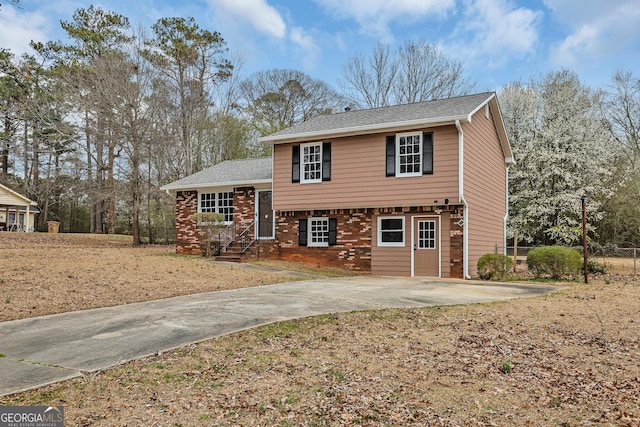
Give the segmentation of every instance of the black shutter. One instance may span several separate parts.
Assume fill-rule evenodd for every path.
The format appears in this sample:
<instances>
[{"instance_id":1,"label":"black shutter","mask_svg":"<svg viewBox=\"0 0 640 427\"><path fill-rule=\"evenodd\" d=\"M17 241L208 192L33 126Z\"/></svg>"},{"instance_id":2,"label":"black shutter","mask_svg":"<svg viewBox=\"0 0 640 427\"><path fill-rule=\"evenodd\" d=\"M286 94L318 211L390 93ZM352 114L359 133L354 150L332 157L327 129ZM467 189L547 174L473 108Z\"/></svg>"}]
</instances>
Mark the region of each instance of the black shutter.
<instances>
[{"instance_id":1,"label":"black shutter","mask_svg":"<svg viewBox=\"0 0 640 427\"><path fill-rule=\"evenodd\" d=\"M308 220L306 219L300 219L299 222L299 243L298 241L299 246L307 246L307 224Z\"/></svg>"},{"instance_id":2,"label":"black shutter","mask_svg":"<svg viewBox=\"0 0 640 427\"><path fill-rule=\"evenodd\" d=\"M428 133L426 131L423 135L423 160L422 164L423 170L423 174L433 174L433 156L434 148L433 133Z\"/></svg>"},{"instance_id":3,"label":"black shutter","mask_svg":"<svg viewBox=\"0 0 640 427\"><path fill-rule=\"evenodd\" d=\"M331 245L336 245L337 243L337 218L329 218L329 227L328 244Z\"/></svg>"},{"instance_id":4,"label":"black shutter","mask_svg":"<svg viewBox=\"0 0 640 427\"><path fill-rule=\"evenodd\" d=\"M396 162L395 157L396 150L395 143L395 135L391 135L386 137L386 175L387 177L391 176L395 176L395 166Z\"/></svg>"},{"instance_id":5,"label":"black shutter","mask_svg":"<svg viewBox=\"0 0 640 427\"><path fill-rule=\"evenodd\" d=\"M322 146L322 181L331 181L331 142L324 142Z\"/></svg>"},{"instance_id":6,"label":"black shutter","mask_svg":"<svg viewBox=\"0 0 640 427\"><path fill-rule=\"evenodd\" d=\"M300 146L295 144L292 148L292 183L300 183Z\"/></svg>"}]
</instances>

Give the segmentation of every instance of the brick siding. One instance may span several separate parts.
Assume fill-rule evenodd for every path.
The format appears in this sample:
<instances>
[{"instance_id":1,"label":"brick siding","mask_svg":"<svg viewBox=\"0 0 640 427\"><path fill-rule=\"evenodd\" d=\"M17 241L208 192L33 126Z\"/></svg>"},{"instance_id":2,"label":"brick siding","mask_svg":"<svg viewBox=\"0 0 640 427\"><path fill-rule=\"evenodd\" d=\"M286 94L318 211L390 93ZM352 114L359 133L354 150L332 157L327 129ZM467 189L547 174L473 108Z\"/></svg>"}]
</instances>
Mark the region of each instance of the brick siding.
<instances>
[{"instance_id":1,"label":"brick siding","mask_svg":"<svg viewBox=\"0 0 640 427\"><path fill-rule=\"evenodd\" d=\"M297 262L312 266L326 266L339 268L357 272L370 272L371 266L371 214L365 209L358 210L303 211L291 212L279 212L276 216L276 233L277 239L272 248L265 248L262 257ZM338 223L337 234L337 244L326 247L298 246L299 220L311 217L327 217L336 218Z\"/></svg>"},{"instance_id":2,"label":"brick siding","mask_svg":"<svg viewBox=\"0 0 640 427\"><path fill-rule=\"evenodd\" d=\"M369 273L371 269L372 221L375 215L393 212L412 213L433 213L431 207L407 207L403 208L349 209L314 211L276 212L276 232L277 240L258 240L246 255L245 259L275 259L296 262L315 267L329 266L355 272ZM176 206L177 213L176 230L176 252L180 254L202 255L202 249L200 245L201 233L191 218L197 211L198 196L197 191L183 191L177 193ZM337 219L337 244L327 247L298 246L299 220L310 217L329 217ZM459 206L455 212L452 207L441 207L450 213L450 277L463 278L463 239L464 227L457 224L463 217L463 209ZM255 213L256 193L254 187L241 187L234 189L234 222L238 227L241 232L254 221Z\"/></svg>"},{"instance_id":3,"label":"brick siding","mask_svg":"<svg viewBox=\"0 0 640 427\"><path fill-rule=\"evenodd\" d=\"M176 198L176 253L187 255L202 255L203 253L200 245L201 233L192 220L192 215L197 212L198 196L197 191L178 191Z\"/></svg>"},{"instance_id":4,"label":"brick siding","mask_svg":"<svg viewBox=\"0 0 640 427\"><path fill-rule=\"evenodd\" d=\"M460 226L458 223L464 218L463 208L458 208L458 213L452 212L450 214L450 276L453 278L464 278L463 265L463 242L464 226Z\"/></svg>"},{"instance_id":5,"label":"brick siding","mask_svg":"<svg viewBox=\"0 0 640 427\"><path fill-rule=\"evenodd\" d=\"M254 187L240 187L234 189L234 222L238 227L238 231L241 232L251 225L254 222L255 218L256 191ZM251 238L253 238L253 234L251 234Z\"/></svg>"}]
</instances>

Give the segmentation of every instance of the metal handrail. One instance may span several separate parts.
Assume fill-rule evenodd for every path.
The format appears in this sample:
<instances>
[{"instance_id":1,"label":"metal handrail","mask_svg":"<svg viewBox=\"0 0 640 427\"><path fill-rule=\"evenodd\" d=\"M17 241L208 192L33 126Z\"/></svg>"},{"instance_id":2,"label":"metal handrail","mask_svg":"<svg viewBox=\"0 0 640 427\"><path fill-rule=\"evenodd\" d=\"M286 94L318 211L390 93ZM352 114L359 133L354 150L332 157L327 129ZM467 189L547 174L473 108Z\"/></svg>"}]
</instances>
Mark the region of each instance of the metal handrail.
<instances>
[{"instance_id":1,"label":"metal handrail","mask_svg":"<svg viewBox=\"0 0 640 427\"><path fill-rule=\"evenodd\" d=\"M252 246L255 241L255 232L251 236L249 233L255 226L255 220L250 225L243 230L238 237L240 248L241 253L243 254Z\"/></svg>"},{"instance_id":2,"label":"metal handrail","mask_svg":"<svg viewBox=\"0 0 640 427\"><path fill-rule=\"evenodd\" d=\"M212 240L213 241L218 243L217 251L216 255L219 255L226 251L233 243L238 243L241 255L243 254L252 246L255 241L255 233L252 233L255 227L255 220L238 234L238 228L236 224L227 225L223 230L216 234Z\"/></svg>"},{"instance_id":3,"label":"metal handrail","mask_svg":"<svg viewBox=\"0 0 640 427\"><path fill-rule=\"evenodd\" d=\"M228 225L222 230L214 237L213 241L217 241L218 245L217 255L223 252L234 242L236 234L236 226L237 225L233 224Z\"/></svg>"}]
</instances>

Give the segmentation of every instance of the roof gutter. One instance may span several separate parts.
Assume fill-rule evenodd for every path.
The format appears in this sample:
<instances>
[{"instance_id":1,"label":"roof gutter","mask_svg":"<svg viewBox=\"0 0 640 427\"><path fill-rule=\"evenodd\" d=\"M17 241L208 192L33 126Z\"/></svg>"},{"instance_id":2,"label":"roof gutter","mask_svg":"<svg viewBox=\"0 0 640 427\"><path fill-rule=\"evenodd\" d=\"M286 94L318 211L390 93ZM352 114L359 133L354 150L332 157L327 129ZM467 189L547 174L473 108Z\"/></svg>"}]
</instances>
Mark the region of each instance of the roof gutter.
<instances>
[{"instance_id":1,"label":"roof gutter","mask_svg":"<svg viewBox=\"0 0 640 427\"><path fill-rule=\"evenodd\" d=\"M468 242L469 212L468 204L464 196L464 133L459 120L455 120L455 125L458 130L459 160L459 175L458 179L459 185L459 195L460 201L464 206L463 219L464 223L463 225L464 229L463 234L463 276L467 279L471 279L469 272Z\"/></svg>"},{"instance_id":2,"label":"roof gutter","mask_svg":"<svg viewBox=\"0 0 640 427\"><path fill-rule=\"evenodd\" d=\"M160 190L169 191L182 191L195 190L205 188L231 187L238 186L250 185L263 184L271 184L273 179L260 179L262 180L238 181L234 181L219 183L212 185L211 183L195 184L181 184L174 185L170 184L160 187Z\"/></svg>"},{"instance_id":3,"label":"roof gutter","mask_svg":"<svg viewBox=\"0 0 640 427\"><path fill-rule=\"evenodd\" d=\"M394 132L426 126L432 127L437 126L449 125L461 120L468 121L471 119L466 115L456 115L458 116L440 117L436 120L430 121L423 119L417 119L391 123L382 123L370 125L353 126L341 129L305 132L301 133L281 135L274 135L258 138L258 142L265 144L277 144L282 143L307 141L322 138L332 138L359 135L363 133L390 132Z\"/></svg>"}]
</instances>

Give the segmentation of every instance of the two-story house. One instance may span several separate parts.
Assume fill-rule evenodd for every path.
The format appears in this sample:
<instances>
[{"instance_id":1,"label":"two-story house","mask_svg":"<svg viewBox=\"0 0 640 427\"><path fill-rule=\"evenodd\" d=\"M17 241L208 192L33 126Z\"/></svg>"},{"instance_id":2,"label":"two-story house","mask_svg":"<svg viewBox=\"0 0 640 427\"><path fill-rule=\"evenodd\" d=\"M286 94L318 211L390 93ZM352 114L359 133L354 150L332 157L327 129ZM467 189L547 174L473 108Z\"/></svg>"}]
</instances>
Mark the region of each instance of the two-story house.
<instances>
[{"instance_id":1,"label":"two-story house","mask_svg":"<svg viewBox=\"0 0 640 427\"><path fill-rule=\"evenodd\" d=\"M505 231L508 197L508 168L513 161L495 93L491 92L420 103L346 112L316 117L259 140L273 147L273 158L226 162L162 188L176 192L178 213L177 242L179 252L198 252L198 234L189 218L190 213L209 209L217 212L232 204L229 223L252 237L249 252L255 256L329 265L380 275L469 278L475 275L479 257L505 245Z\"/></svg>"}]
</instances>

